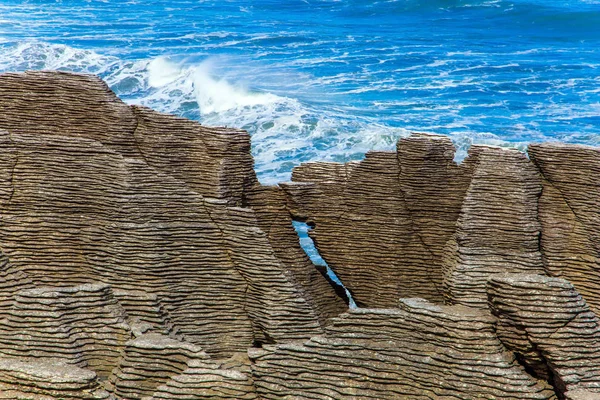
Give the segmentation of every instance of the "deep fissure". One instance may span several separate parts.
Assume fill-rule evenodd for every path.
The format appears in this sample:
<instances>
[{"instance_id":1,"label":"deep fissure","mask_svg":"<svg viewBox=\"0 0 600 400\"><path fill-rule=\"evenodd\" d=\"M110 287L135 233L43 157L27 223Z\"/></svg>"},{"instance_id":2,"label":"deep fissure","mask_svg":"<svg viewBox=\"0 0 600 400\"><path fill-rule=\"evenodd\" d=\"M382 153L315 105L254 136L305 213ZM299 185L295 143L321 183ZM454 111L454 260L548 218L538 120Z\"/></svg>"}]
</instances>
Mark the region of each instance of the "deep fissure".
<instances>
[{"instance_id":1,"label":"deep fissure","mask_svg":"<svg viewBox=\"0 0 600 400\"><path fill-rule=\"evenodd\" d=\"M295 230L298 235L300 244L303 250L316 267L324 267L326 270L326 275L330 282L342 289L346 296L349 308L354 309L359 308L355 302L349 289L345 287L339 278L320 254L313 240L309 235L309 231L313 229L308 223L296 220L293 220L292 223Z\"/></svg>"}]
</instances>

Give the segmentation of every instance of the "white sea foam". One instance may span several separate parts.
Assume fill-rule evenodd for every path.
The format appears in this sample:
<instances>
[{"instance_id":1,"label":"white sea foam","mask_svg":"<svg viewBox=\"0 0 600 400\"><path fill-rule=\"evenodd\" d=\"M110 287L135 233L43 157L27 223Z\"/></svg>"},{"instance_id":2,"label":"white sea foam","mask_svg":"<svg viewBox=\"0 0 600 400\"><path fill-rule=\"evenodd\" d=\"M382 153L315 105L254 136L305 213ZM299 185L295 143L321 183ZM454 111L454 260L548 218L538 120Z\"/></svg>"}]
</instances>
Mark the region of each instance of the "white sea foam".
<instances>
[{"instance_id":1,"label":"white sea foam","mask_svg":"<svg viewBox=\"0 0 600 400\"><path fill-rule=\"evenodd\" d=\"M253 150L257 172L262 182L272 184L289 179L291 168L299 162L321 160L340 161L359 158L367 151L373 149L392 149L398 137L409 134L407 130L391 127L366 119L360 120L349 114L348 110L322 109L316 110L295 98L249 89L241 77L242 71L232 79L224 79L221 72L236 70L227 66L227 60L212 58L199 63L193 63L161 57L145 60L129 61L63 45L35 42L25 42L14 46L0 48L0 71L35 69L49 69L98 74L128 103L145 105L161 111L197 118L205 125L224 126L246 129L252 134ZM290 80L288 75L283 74L280 79ZM330 78L343 80L348 77L339 76ZM291 84L282 82L282 86Z\"/></svg>"}]
</instances>

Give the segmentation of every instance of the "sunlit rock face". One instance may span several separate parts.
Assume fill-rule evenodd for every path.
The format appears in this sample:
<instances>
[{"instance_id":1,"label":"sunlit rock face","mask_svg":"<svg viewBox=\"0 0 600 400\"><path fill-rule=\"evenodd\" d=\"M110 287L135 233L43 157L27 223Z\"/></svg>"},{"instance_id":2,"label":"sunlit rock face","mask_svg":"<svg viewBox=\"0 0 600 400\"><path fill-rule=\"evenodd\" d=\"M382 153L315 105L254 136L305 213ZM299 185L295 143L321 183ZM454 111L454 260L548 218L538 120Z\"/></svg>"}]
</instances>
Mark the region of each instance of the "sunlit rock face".
<instances>
[{"instance_id":1,"label":"sunlit rock face","mask_svg":"<svg viewBox=\"0 0 600 400\"><path fill-rule=\"evenodd\" d=\"M368 153L364 161L345 163L308 163L295 168L292 181L275 186L259 185L254 174L248 133L230 128L207 128L195 122L123 103L96 77L53 72L0 75L0 393L0 398L66 399L390 399L407 398L585 399L600 395L597 309L600 302L597 241L600 153L594 148L550 144L532 145L528 157L520 151L474 145L463 163L455 164L453 143L444 136L417 134L399 140L396 151ZM316 250L344 285L338 286L324 266L315 266L300 246L292 221L307 222ZM351 299L360 307L348 311Z\"/></svg>"}]
</instances>

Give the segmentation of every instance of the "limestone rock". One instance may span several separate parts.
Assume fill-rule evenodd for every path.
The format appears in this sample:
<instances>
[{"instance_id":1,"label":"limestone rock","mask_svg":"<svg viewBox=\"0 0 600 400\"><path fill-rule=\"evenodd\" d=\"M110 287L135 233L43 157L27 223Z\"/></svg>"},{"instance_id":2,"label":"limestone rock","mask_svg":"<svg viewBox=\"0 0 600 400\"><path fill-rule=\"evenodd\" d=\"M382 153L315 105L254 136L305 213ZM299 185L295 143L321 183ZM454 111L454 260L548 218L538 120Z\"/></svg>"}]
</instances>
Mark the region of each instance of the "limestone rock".
<instances>
[{"instance_id":1,"label":"limestone rock","mask_svg":"<svg viewBox=\"0 0 600 400\"><path fill-rule=\"evenodd\" d=\"M538 243L541 228L537 219L537 202L541 189L541 179L536 169L522 152L484 146L473 146L467 159L459 166L453 161L454 147L447 137L421 134L399 140L396 154L389 152L369 152L363 161L345 164L323 163L304 164L293 170L293 182L280 185L286 190L290 212L297 218L307 220L315 226L312 236L321 254L353 294L358 304L373 307L391 307L398 297L422 297L433 301L472 305L481 308L486 308L485 280L492 274L508 271L543 273L542 259Z\"/></svg>"},{"instance_id":2,"label":"limestone rock","mask_svg":"<svg viewBox=\"0 0 600 400\"><path fill-rule=\"evenodd\" d=\"M240 400L251 400L258 399L254 386L248 362L234 356L232 359L217 363L206 360L193 359L188 362L188 368L178 375L174 376L163 385L159 386L153 396L145 400L170 400L191 399L195 400L208 399L219 400L223 399Z\"/></svg>"},{"instance_id":3,"label":"limestone rock","mask_svg":"<svg viewBox=\"0 0 600 400\"><path fill-rule=\"evenodd\" d=\"M56 135L92 139L125 156L143 160L149 165L184 182L200 195L225 199L232 205L241 205L245 187L256 181L251 157L249 135L244 132L231 129L207 128L197 123L173 116L166 115L141 107L131 107L123 103L98 77L50 71L31 71L24 73L8 73L0 75L0 96L2 104L0 115L0 129L4 129L13 134L31 134L42 138Z\"/></svg>"},{"instance_id":4,"label":"limestone rock","mask_svg":"<svg viewBox=\"0 0 600 400\"><path fill-rule=\"evenodd\" d=\"M472 171L472 178L463 203L454 236L447 243L443 262L444 282L444 291L447 301L452 304L460 304L487 309L486 280L495 274L507 272L516 273L544 273L539 245L540 225L537 219L538 200L541 190L541 180L536 169L523 153L513 149L505 149L483 146L473 146L465 163Z\"/></svg>"},{"instance_id":5,"label":"limestone rock","mask_svg":"<svg viewBox=\"0 0 600 400\"><path fill-rule=\"evenodd\" d=\"M194 359L208 359L209 357L197 345L176 340L160 334L150 333L139 337L126 343L124 348L122 357L109 379L111 390L119 399L127 400L140 399L151 395L158 386L163 384L173 376L178 374L187 368L188 361Z\"/></svg>"},{"instance_id":6,"label":"limestone rock","mask_svg":"<svg viewBox=\"0 0 600 400\"><path fill-rule=\"evenodd\" d=\"M556 143L530 144L528 151L532 160L539 169L543 178L543 189L539 204L539 219L542 225L541 246L545 268L548 274L569 280L587 301L592 311L600 312L600 207L600 152L597 148Z\"/></svg>"},{"instance_id":7,"label":"limestone rock","mask_svg":"<svg viewBox=\"0 0 600 400\"><path fill-rule=\"evenodd\" d=\"M513 274L492 276L488 284L489 301L491 310L498 319L497 326L498 336L508 348L516 352L522 361L526 365L541 378L550 380L560 395L568 391L586 390L600 396L600 323L595 314L590 310L585 301L569 282L563 279L539 275Z\"/></svg>"},{"instance_id":8,"label":"limestone rock","mask_svg":"<svg viewBox=\"0 0 600 400\"><path fill-rule=\"evenodd\" d=\"M165 334L177 335L173 328L173 324L170 316L165 306L161 300L157 295L141 290L118 290L113 290L113 294L125 311L127 315L127 322L132 329L132 333L136 336L149 332L153 332Z\"/></svg>"},{"instance_id":9,"label":"limestone rock","mask_svg":"<svg viewBox=\"0 0 600 400\"><path fill-rule=\"evenodd\" d=\"M600 397L597 393L592 392L584 390L573 390L575 391L570 391L566 393L565 394L565 400L598 400Z\"/></svg>"},{"instance_id":10,"label":"limestone rock","mask_svg":"<svg viewBox=\"0 0 600 400\"><path fill-rule=\"evenodd\" d=\"M268 238L258 226L254 211L248 208L223 207L218 201L207 201L206 208L212 220L220 227L230 260L236 267L247 284L246 295L246 308L252 322L255 343L271 343L309 337L322 332L317 313L305 296L301 286L296 284L293 274L285 269L271 248Z\"/></svg>"},{"instance_id":11,"label":"limestone rock","mask_svg":"<svg viewBox=\"0 0 600 400\"><path fill-rule=\"evenodd\" d=\"M88 284L76 287L62 288L39 288L21 291L17 293L12 307L4 319L0 320L0 357L15 357L21 360L33 359L42 360L47 358L60 359L64 362L93 370L101 377L106 378L116 363L121 349L131 336L129 327L125 322L126 314L114 297L107 284Z\"/></svg>"},{"instance_id":12,"label":"limestone rock","mask_svg":"<svg viewBox=\"0 0 600 400\"><path fill-rule=\"evenodd\" d=\"M256 183L252 157L250 153L250 137L246 132L227 128L208 128L189 120L156 112L147 108L134 106L132 110L136 118L137 124L133 134L135 143L145 162L158 170L184 182L193 190L202 195L225 200L231 206L240 206L244 203L247 190Z\"/></svg>"},{"instance_id":13,"label":"limestone rock","mask_svg":"<svg viewBox=\"0 0 600 400\"><path fill-rule=\"evenodd\" d=\"M290 197L290 209L298 219L306 219L316 227L310 233L320 253L351 293L359 306L380 307L394 307L400 296L418 296L441 301L441 295L435 286L436 282L441 282L441 271L433 269L433 255L426 247L416 231L398 181L400 170L396 154L389 152L369 152L363 161L342 166L329 163L319 163L305 164L295 169L292 177L293 183L282 185Z\"/></svg>"},{"instance_id":14,"label":"limestone rock","mask_svg":"<svg viewBox=\"0 0 600 400\"><path fill-rule=\"evenodd\" d=\"M55 135L92 139L102 143L114 150L131 157L140 157L134 142L133 135L137 122L130 108L115 95L104 82L94 76L74 74L54 71L50 72L30 71L23 73L5 73L0 75L0 95L2 107L0 114L0 128L15 134L28 134L44 137Z\"/></svg>"},{"instance_id":15,"label":"limestone rock","mask_svg":"<svg viewBox=\"0 0 600 400\"><path fill-rule=\"evenodd\" d=\"M253 334L250 319L246 310L246 282L229 258L221 228L211 220L203 198L184 184L150 167L139 159L127 158L90 139L59 136L43 136L23 134L5 134L0 141L2 152L16 155L19 161L12 173L10 202L1 210L0 235L3 250L15 270L24 272L33 283L40 286L77 285L100 280L117 290L143 290L158 296L165 306L178 330L190 340L200 342L204 349L215 354L228 354L243 350L253 342ZM218 323L217 335L210 322Z\"/></svg>"},{"instance_id":16,"label":"limestone rock","mask_svg":"<svg viewBox=\"0 0 600 400\"><path fill-rule=\"evenodd\" d=\"M418 133L399 141L395 152L370 151L362 162L304 164L293 170L293 181L270 188L259 184L253 171L249 135L240 130L204 127L198 123L123 103L98 78L51 71L0 75L0 381L0 399L142 399L146 400L221 399L391 399L404 398L585 399L600 395L600 330L594 310L600 308L599 150L563 145L531 145L531 162L519 151L474 145L464 163L456 165L450 138ZM348 311L343 297L301 249L291 220L305 221L315 227L311 234L320 253L352 293L360 309Z\"/></svg>"},{"instance_id":17,"label":"limestone rock","mask_svg":"<svg viewBox=\"0 0 600 400\"><path fill-rule=\"evenodd\" d=\"M282 263L259 225L253 210L236 206L248 205L249 188L257 186L249 150L249 135L241 131L203 127L197 123L124 104L98 78L51 72L0 75L0 92L3 96L0 129L0 149L4 155L0 170L5 179L0 181L0 241L6 260L4 281L0 283L0 307L10 301L12 288L79 285L94 281L107 282L118 294L145 291L122 299L130 319L138 321L133 328L137 335L152 331L182 335L216 357L225 357L244 350L254 342L307 338L322 331L325 309L336 310L325 304L337 295L324 279L314 286L321 288L311 293L296 282L297 276L288 270L288 264L305 262L305 256L297 252Z\"/></svg>"},{"instance_id":18,"label":"limestone rock","mask_svg":"<svg viewBox=\"0 0 600 400\"><path fill-rule=\"evenodd\" d=\"M486 312L461 306L438 306L419 299L402 299L398 309L362 309L354 310L333 319L324 336L315 336L310 341L267 346L252 351L254 377L259 397L266 399L297 398L330 399L359 398L364 399L409 399L452 398L552 399L555 395L548 385L529 376L497 338L494 331L494 318Z\"/></svg>"},{"instance_id":19,"label":"limestone rock","mask_svg":"<svg viewBox=\"0 0 600 400\"><path fill-rule=\"evenodd\" d=\"M256 185L248 194L248 203L255 212L257 224L266 235L274 254L285 267L293 276L295 283L299 286L317 314L322 325L326 324L328 319L344 312L348 307L344 301L345 293L336 294L337 284L332 291L332 285L328 283L325 268L314 265L300 246L298 235L293 228L291 215L287 208L287 200L284 190L275 186L260 186Z\"/></svg>"},{"instance_id":20,"label":"limestone rock","mask_svg":"<svg viewBox=\"0 0 600 400\"><path fill-rule=\"evenodd\" d=\"M100 387L96 375L93 371L62 363L61 360L46 359L36 360L29 359L25 360L0 358L0 399L21 400L64 400L68 399L81 400L114 400L114 397Z\"/></svg>"}]
</instances>

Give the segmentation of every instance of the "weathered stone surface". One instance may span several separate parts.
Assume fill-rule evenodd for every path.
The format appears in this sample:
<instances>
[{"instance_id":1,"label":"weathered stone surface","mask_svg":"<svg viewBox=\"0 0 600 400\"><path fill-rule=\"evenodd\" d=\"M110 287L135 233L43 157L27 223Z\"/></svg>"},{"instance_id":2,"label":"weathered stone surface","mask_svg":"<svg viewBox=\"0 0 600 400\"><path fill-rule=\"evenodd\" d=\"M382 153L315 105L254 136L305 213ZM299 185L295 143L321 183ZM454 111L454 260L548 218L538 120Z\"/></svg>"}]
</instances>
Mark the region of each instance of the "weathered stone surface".
<instances>
[{"instance_id":1,"label":"weathered stone surface","mask_svg":"<svg viewBox=\"0 0 600 400\"><path fill-rule=\"evenodd\" d=\"M151 333L139 337L126 343L122 357L109 379L111 391L120 399L127 400L139 399L152 395L157 387L187 368L188 361L195 359L209 359L208 355L195 345L170 338L161 334Z\"/></svg>"},{"instance_id":2,"label":"weathered stone surface","mask_svg":"<svg viewBox=\"0 0 600 400\"><path fill-rule=\"evenodd\" d=\"M599 398L598 393L591 392L586 390L573 390L575 391L570 391L566 393L565 394L565 400L596 400Z\"/></svg>"},{"instance_id":3,"label":"weathered stone surface","mask_svg":"<svg viewBox=\"0 0 600 400\"><path fill-rule=\"evenodd\" d=\"M131 328L134 335L139 336L148 332L153 332L177 336L177 332L174 328L169 314L165 306L161 300L157 295L141 290L118 290L113 290L113 294L125 311L127 315L127 322Z\"/></svg>"},{"instance_id":4,"label":"weathered stone surface","mask_svg":"<svg viewBox=\"0 0 600 400\"><path fill-rule=\"evenodd\" d=\"M16 154L19 163L14 167L10 202L2 210L0 226L0 243L14 269L24 272L36 286L76 285L94 281L102 281L119 290L145 290L160 297L178 330L190 340L199 342L208 352L227 354L243 350L253 342L253 333L246 306L247 283L230 259L221 228L211 220L204 199L181 182L159 172L138 159L126 158L94 140L72 137L5 134L0 142L3 153Z\"/></svg>"},{"instance_id":5,"label":"weathered stone surface","mask_svg":"<svg viewBox=\"0 0 600 400\"><path fill-rule=\"evenodd\" d=\"M432 255L432 264L440 266L445 246L456 230L456 225L464 200L466 192L471 182L472 164L468 162L458 165L454 162L455 149L449 137L426 134L414 134L409 137L400 139L397 145L397 156L400 167L399 184L416 233ZM431 265L422 267L432 269L431 279L435 281L436 287L441 286L441 273Z\"/></svg>"},{"instance_id":6,"label":"weathered stone surface","mask_svg":"<svg viewBox=\"0 0 600 400\"><path fill-rule=\"evenodd\" d=\"M332 289L331 284L325 279L326 273L325 268L314 265L300 246L298 236L292 225L292 219L287 207L287 199L283 190L275 186L261 186L255 185L248 194L248 203L255 212L258 225L266 234L275 256L285 265L285 269L293 274L294 280L299 287L304 293L304 297L309 299L323 326L329 318L336 316L345 311L348 307L344 301L345 293L335 293Z\"/></svg>"},{"instance_id":7,"label":"weathered stone surface","mask_svg":"<svg viewBox=\"0 0 600 400\"><path fill-rule=\"evenodd\" d=\"M174 376L163 385L159 386L154 394L148 400L172 400L191 399L195 400L208 399L254 400L258 399L254 386L248 361L235 356L228 360L218 363L196 359L188 361L188 368L178 375Z\"/></svg>"},{"instance_id":8,"label":"weathered stone surface","mask_svg":"<svg viewBox=\"0 0 600 400\"><path fill-rule=\"evenodd\" d=\"M184 182L193 190L204 196L226 200L230 206L241 206L245 199L247 190L256 183L252 157L250 153L250 137L246 132L227 128L208 128L190 120L160 113L146 108L134 106L132 110L137 122L133 135L135 143L145 162L158 170Z\"/></svg>"},{"instance_id":9,"label":"weathered stone surface","mask_svg":"<svg viewBox=\"0 0 600 400\"><path fill-rule=\"evenodd\" d=\"M598 194L600 165L597 149L559 145L532 145L532 163L519 151L474 145L462 165L455 164L452 141L442 136L418 134L399 140L396 152L370 152L361 162L304 164L294 170L293 181L273 188L259 185L253 172L249 137L244 131L204 127L194 122L122 103L98 78L51 72L0 75L0 371L0 399L142 399L146 400L221 399L385 399L408 398L583 399L600 397L600 329L594 312L600 305ZM348 311L343 298L300 248L292 219L315 225L312 235L321 254L353 294L359 306L377 307ZM544 273L571 279L579 292L566 280L539 275Z\"/></svg>"},{"instance_id":10,"label":"weathered stone surface","mask_svg":"<svg viewBox=\"0 0 600 400\"><path fill-rule=\"evenodd\" d=\"M75 285L95 281L107 282L118 293L144 290L152 296L134 295L139 300L123 300L131 316L141 321L139 334L155 328L164 333L172 329L216 356L225 356L244 350L253 343L304 338L320 333L327 301L336 295L324 279L315 293L308 294L296 282L296 278L277 257L251 209L229 207L245 204L249 188L256 185L249 148L249 137L245 132L203 127L196 123L137 107L126 106L96 78L50 73L28 73L0 75L0 85L7 107L2 109L0 126L11 131L2 133L0 143L6 162L2 172L7 178L0 184L3 203L0 239L11 273L4 277L8 291L16 285ZM169 315L169 323L147 314L158 307ZM94 106L86 109L74 104L83 93ZM35 108L31 106L35 93L44 99ZM84 124L85 117L94 121Z\"/></svg>"},{"instance_id":11,"label":"weathered stone surface","mask_svg":"<svg viewBox=\"0 0 600 400\"><path fill-rule=\"evenodd\" d=\"M253 325L254 343L272 343L309 337L322 332L317 314L305 297L301 286L297 285L291 272L286 270L276 257L265 234L258 226L254 211L248 208L225 208L216 201L207 201L207 210L211 219L220 227L230 260L235 264L246 283L246 309Z\"/></svg>"},{"instance_id":12,"label":"weathered stone surface","mask_svg":"<svg viewBox=\"0 0 600 400\"><path fill-rule=\"evenodd\" d=\"M13 134L30 134L43 137L56 135L92 139L125 156L143 160L150 166L184 182L200 195L224 199L232 205L241 205L244 189L256 181L250 150L250 141L247 133L231 129L208 128L194 122L173 116L166 115L141 107L131 107L123 103L98 77L57 72L31 71L24 73L9 73L0 75L0 97L2 101L0 116L0 129L4 129Z\"/></svg>"},{"instance_id":13,"label":"weathered stone surface","mask_svg":"<svg viewBox=\"0 0 600 400\"><path fill-rule=\"evenodd\" d=\"M350 291L359 306L380 307L394 307L400 296L417 296L441 301L441 293L437 291L436 282L441 282L441 273L432 269L433 255L427 248L416 231L398 181L400 170L395 152L369 152L363 161L342 166L328 163L305 164L295 169L293 175L293 183L282 185L291 198L290 208L296 217L307 220L316 226L311 234L320 253Z\"/></svg>"},{"instance_id":14,"label":"weathered stone surface","mask_svg":"<svg viewBox=\"0 0 600 400\"><path fill-rule=\"evenodd\" d=\"M540 228L537 218L537 202L541 189L541 181L536 169L520 151L483 146L473 146L466 161L459 166L453 161L454 147L448 138L434 135L417 134L398 141L397 152L369 152L363 161L345 164L321 163L304 164L294 170L293 182L282 185L288 194L290 211L297 217L316 224L311 234L321 254L353 294L358 304L374 307L391 307L398 297L417 296L432 300L486 308L485 280L492 274L506 271L523 272L544 272L538 243Z\"/></svg>"},{"instance_id":15,"label":"weathered stone surface","mask_svg":"<svg viewBox=\"0 0 600 400\"><path fill-rule=\"evenodd\" d=\"M598 318L589 308L585 301L569 282L563 279L539 275L507 274L493 276L488 283L489 302L492 311L498 319L497 326L498 336L507 347L515 352L524 364L539 377L551 381L560 396L568 391L585 390L596 393L596 398L600 397L600 326Z\"/></svg>"},{"instance_id":16,"label":"weathered stone surface","mask_svg":"<svg viewBox=\"0 0 600 400\"><path fill-rule=\"evenodd\" d=\"M531 144L528 151L532 160L539 169L543 178L543 189L539 204L539 219L542 225L541 246L545 268L548 274L569 280L584 297L592 310L600 313L600 149L582 146L548 143L548 144Z\"/></svg>"},{"instance_id":17,"label":"weathered stone surface","mask_svg":"<svg viewBox=\"0 0 600 400\"><path fill-rule=\"evenodd\" d=\"M110 288L105 284L87 284L76 287L62 288L39 288L21 291L17 293L12 307L0 322L0 356L40 360L48 358L54 359L59 358L64 362L93 370L101 377L107 377L119 358L120 350L131 336L129 327L125 322L126 314L114 297Z\"/></svg>"},{"instance_id":18,"label":"weathered stone surface","mask_svg":"<svg viewBox=\"0 0 600 400\"><path fill-rule=\"evenodd\" d=\"M402 299L399 309L358 309L333 319L324 336L316 336L308 342L267 346L252 351L254 376L258 394L265 399L297 398L302 399L344 399L349 398L372 399L491 398L514 399L554 399L554 392L543 382L537 381L527 374L497 338L494 331L494 318L486 312L461 306L438 306L419 299Z\"/></svg>"},{"instance_id":19,"label":"weathered stone surface","mask_svg":"<svg viewBox=\"0 0 600 400\"><path fill-rule=\"evenodd\" d=\"M15 134L30 134L44 137L56 135L93 139L127 156L141 157L135 145L133 135L137 122L129 106L119 100L103 81L93 76L56 72L46 72L30 71L23 73L6 73L0 75L0 97L2 101L0 116L0 128Z\"/></svg>"},{"instance_id":20,"label":"weathered stone surface","mask_svg":"<svg viewBox=\"0 0 600 400\"><path fill-rule=\"evenodd\" d=\"M96 374L92 371L64 363L60 360L48 359L35 360L31 359L26 360L0 358L0 399L21 400L63 400L67 399L82 400L114 400L114 397L100 387L98 383Z\"/></svg>"},{"instance_id":21,"label":"weathered stone surface","mask_svg":"<svg viewBox=\"0 0 600 400\"><path fill-rule=\"evenodd\" d=\"M486 281L495 274L506 272L519 273L544 273L539 245L540 225L537 219L538 200L541 190L541 181L537 171L524 154L516 150L482 146L473 146L465 163L472 171L472 178L463 203L454 236L447 242L443 261L444 291L447 302L481 308L487 308Z\"/></svg>"}]
</instances>

